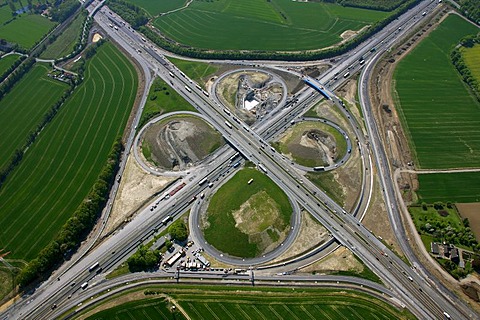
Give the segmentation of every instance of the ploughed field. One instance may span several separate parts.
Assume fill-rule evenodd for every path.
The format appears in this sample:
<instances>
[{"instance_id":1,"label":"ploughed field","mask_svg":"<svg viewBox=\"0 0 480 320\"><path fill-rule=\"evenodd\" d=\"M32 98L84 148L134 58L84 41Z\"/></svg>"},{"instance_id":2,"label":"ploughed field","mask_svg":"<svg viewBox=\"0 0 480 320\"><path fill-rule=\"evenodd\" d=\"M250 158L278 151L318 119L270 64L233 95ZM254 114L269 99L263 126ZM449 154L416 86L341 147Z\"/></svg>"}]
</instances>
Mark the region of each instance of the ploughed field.
<instances>
[{"instance_id":1,"label":"ploughed field","mask_svg":"<svg viewBox=\"0 0 480 320\"><path fill-rule=\"evenodd\" d=\"M138 79L132 64L111 44L106 43L98 49L97 54L87 62L84 80L62 107L54 119L41 133L34 144L26 153L19 167L14 170L0 190L0 223L2 230L0 241L0 248L11 252L8 258L15 258L29 260L35 257L40 250L47 245L83 200L95 182L104 164L116 138L122 135L136 95ZM29 113L36 106L27 103L17 106L19 112ZM23 94L18 93L18 99Z\"/></svg>"},{"instance_id":2,"label":"ploughed field","mask_svg":"<svg viewBox=\"0 0 480 320\"><path fill-rule=\"evenodd\" d=\"M183 313L178 310L179 308L172 309L173 303L181 307L191 319L257 319L261 320L268 319L414 319L406 312L401 312L384 302L362 293L346 290L341 291L326 289L312 289L296 288L295 290L274 288L257 288L233 287L225 289L220 287L207 287L203 286L199 288L180 288L171 293L169 287L157 288L168 297L149 296L145 299L125 303L99 312L86 319L138 319L142 318L157 319L185 319Z\"/></svg>"},{"instance_id":3,"label":"ploughed field","mask_svg":"<svg viewBox=\"0 0 480 320\"><path fill-rule=\"evenodd\" d=\"M180 43L193 47L218 50L270 50L291 51L323 48L340 42L342 33L348 30L357 31L386 17L389 13L380 11L343 7L339 5L315 2L294 2L290 0L273 0L269 1L253 0L219 0L217 1L193 1L188 8L158 17L153 23L166 36Z\"/></svg>"},{"instance_id":4,"label":"ploughed field","mask_svg":"<svg viewBox=\"0 0 480 320\"><path fill-rule=\"evenodd\" d=\"M412 150L416 155L416 165L422 168L444 168L475 167L480 165L480 108L480 104L469 91L450 60L450 52L463 36L479 32L480 30L456 15L450 15L440 25L409 54L400 62L395 72L396 90L399 108L403 123L411 143Z\"/></svg>"}]
</instances>

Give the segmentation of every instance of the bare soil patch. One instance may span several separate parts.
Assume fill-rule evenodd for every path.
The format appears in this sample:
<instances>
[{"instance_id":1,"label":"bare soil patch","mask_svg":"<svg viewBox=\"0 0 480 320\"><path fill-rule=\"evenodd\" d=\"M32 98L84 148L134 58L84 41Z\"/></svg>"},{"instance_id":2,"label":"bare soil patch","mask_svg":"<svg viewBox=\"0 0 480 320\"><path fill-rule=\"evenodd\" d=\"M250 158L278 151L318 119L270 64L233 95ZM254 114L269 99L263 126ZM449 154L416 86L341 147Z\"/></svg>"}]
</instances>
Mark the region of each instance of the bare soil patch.
<instances>
[{"instance_id":1,"label":"bare soil patch","mask_svg":"<svg viewBox=\"0 0 480 320\"><path fill-rule=\"evenodd\" d=\"M477 240L478 241L480 241L480 203L458 203L456 204L455 204L462 218L468 218L470 225L471 228L474 233Z\"/></svg>"},{"instance_id":2,"label":"bare soil patch","mask_svg":"<svg viewBox=\"0 0 480 320\"><path fill-rule=\"evenodd\" d=\"M236 223L235 227L245 234L249 235L249 243L255 242L263 253L270 251L279 245L286 238L289 226L285 226L280 216L279 207L277 203L263 190L249 198L238 210L231 213Z\"/></svg>"},{"instance_id":3,"label":"bare soil patch","mask_svg":"<svg viewBox=\"0 0 480 320\"><path fill-rule=\"evenodd\" d=\"M300 272L311 273L327 273L337 271L351 271L359 273L363 271L364 267L354 256L347 248L341 246L333 252L323 259L308 266L299 270Z\"/></svg>"},{"instance_id":4,"label":"bare soil patch","mask_svg":"<svg viewBox=\"0 0 480 320\"><path fill-rule=\"evenodd\" d=\"M228 106L233 113L248 124L254 123L256 119L260 118L275 108L283 97L283 90L282 85L278 82L269 74L261 72L239 70L238 72L229 75L223 78L218 84L216 88L216 94L224 104Z\"/></svg>"},{"instance_id":5,"label":"bare soil patch","mask_svg":"<svg viewBox=\"0 0 480 320\"><path fill-rule=\"evenodd\" d=\"M289 158L296 161L300 164L308 166L319 166L332 165L339 156L336 146L337 142L334 136L325 130L326 125L318 122L302 122L288 129L284 136L280 138L279 142L284 145L281 148Z\"/></svg>"},{"instance_id":6,"label":"bare soil patch","mask_svg":"<svg viewBox=\"0 0 480 320\"><path fill-rule=\"evenodd\" d=\"M92 42L95 43L99 41L103 38L100 34L96 33L93 35L93 37Z\"/></svg>"},{"instance_id":7,"label":"bare soil patch","mask_svg":"<svg viewBox=\"0 0 480 320\"><path fill-rule=\"evenodd\" d=\"M291 246L282 254L271 262L275 263L289 259L307 252L323 243L329 238L329 234L328 230L311 216L311 214L305 211L302 211L302 216L300 228L299 233L297 237Z\"/></svg>"},{"instance_id":8,"label":"bare soil patch","mask_svg":"<svg viewBox=\"0 0 480 320\"><path fill-rule=\"evenodd\" d=\"M334 177L334 183L337 187L332 187L332 192L338 192L338 198L342 200L344 207L348 210L352 209L359 195L362 181L362 168L360 154L357 147L355 145L352 149L351 156L347 162L335 170L331 172ZM336 109L331 106L330 102L324 101L317 105L316 105L314 109L318 116L336 123L346 131L348 135L353 136L353 132L347 121Z\"/></svg>"},{"instance_id":9,"label":"bare soil patch","mask_svg":"<svg viewBox=\"0 0 480 320\"><path fill-rule=\"evenodd\" d=\"M148 148L151 156L150 162L164 169L171 170L183 170L202 160L212 152L223 144L223 140L220 134L214 130L211 126L200 118L192 117L175 117L154 124L148 127L143 136L142 143L142 148Z\"/></svg>"},{"instance_id":10,"label":"bare soil patch","mask_svg":"<svg viewBox=\"0 0 480 320\"><path fill-rule=\"evenodd\" d=\"M130 156L127 161L126 167L114 202L112 210L105 229L102 236L110 234L123 223L128 221L135 213L139 209L154 195L159 192L176 178L170 177L161 177L155 176L144 171L136 162L133 156Z\"/></svg>"}]
</instances>

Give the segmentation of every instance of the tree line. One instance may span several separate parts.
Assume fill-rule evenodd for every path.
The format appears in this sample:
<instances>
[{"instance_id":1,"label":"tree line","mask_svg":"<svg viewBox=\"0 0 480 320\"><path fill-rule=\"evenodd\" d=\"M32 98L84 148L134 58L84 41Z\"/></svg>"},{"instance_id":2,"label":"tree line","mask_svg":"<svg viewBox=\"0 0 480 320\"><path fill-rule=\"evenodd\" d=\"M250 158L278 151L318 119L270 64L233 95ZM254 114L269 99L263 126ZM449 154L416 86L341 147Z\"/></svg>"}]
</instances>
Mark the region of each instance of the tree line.
<instances>
[{"instance_id":1,"label":"tree line","mask_svg":"<svg viewBox=\"0 0 480 320\"><path fill-rule=\"evenodd\" d=\"M480 24L480 0L464 0L462 1L461 2L461 7L460 9L465 16L469 19L478 24Z\"/></svg>"},{"instance_id":2,"label":"tree line","mask_svg":"<svg viewBox=\"0 0 480 320\"><path fill-rule=\"evenodd\" d=\"M463 81L468 85L479 102L480 100L480 85L478 79L476 79L469 68L466 64L462 55L462 51L469 48L472 48L475 44L480 45L480 35L470 35L461 39L460 43L461 45L454 48L450 55L451 60L453 64L462 77Z\"/></svg>"},{"instance_id":3,"label":"tree line","mask_svg":"<svg viewBox=\"0 0 480 320\"><path fill-rule=\"evenodd\" d=\"M121 0L108 0L107 5L114 11L118 14L126 21L135 29L139 28L139 27L144 25L149 21L148 17L143 10L139 7L129 2Z\"/></svg>"},{"instance_id":4,"label":"tree line","mask_svg":"<svg viewBox=\"0 0 480 320\"><path fill-rule=\"evenodd\" d=\"M37 257L29 262L20 272L17 278L20 288L23 289L33 283L37 283L48 278L52 271L60 265L66 260L70 258L73 253L90 232L97 220L106 204L110 190L115 180L119 165L123 148L120 136L114 143L107 160L97 180L84 200L62 227L57 235L45 248L41 250Z\"/></svg>"},{"instance_id":5,"label":"tree line","mask_svg":"<svg viewBox=\"0 0 480 320\"><path fill-rule=\"evenodd\" d=\"M404 0L319 0L327 3L337 3L343 6L350 7L360 8L373 10L384 11L391 11L399 7L401 4L407 2Z\"/></svg>"},{"instance_id":6,"label":"tree line","mask_svg":"<svg viewBox=\"0 0 480 320\"><path fill-rule=\"evenodd\" d=\"M143 25L137 29L157 45L169 51L180 55L194 58L209 59L264 60L304 61L326 59L334 57L345 53L359 45L362 42L384 28L386 25L417 4L421 0L409 0L401 5L386 18L374 24L354 38L338 46L322 50L307 50L295 52L268 51L256 50L210 50L187 46L176 42L153 30Z\"/></svg>"},{"instance_id":7,"label":"tree line","mask_svg":"<svg viewBox=\"0 0 480 320\"><path fill-rule=\"evenodd\" d=\"M1 75L0 76L0 82L1 84L3 80L5 80L26 58L26 57L22 55Z\"/></svg>"}]
</instances>

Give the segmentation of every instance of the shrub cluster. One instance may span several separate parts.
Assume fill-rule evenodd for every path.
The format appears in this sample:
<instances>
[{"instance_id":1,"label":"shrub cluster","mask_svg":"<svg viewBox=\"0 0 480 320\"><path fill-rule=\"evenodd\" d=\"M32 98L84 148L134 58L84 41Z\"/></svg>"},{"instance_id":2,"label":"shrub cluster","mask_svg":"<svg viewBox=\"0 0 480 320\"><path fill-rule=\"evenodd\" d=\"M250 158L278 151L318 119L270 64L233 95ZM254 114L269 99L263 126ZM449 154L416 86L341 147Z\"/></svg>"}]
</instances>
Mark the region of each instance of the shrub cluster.
<instances>
[{"instance_id":1,"label":"shrub cluster","mask_svg":"<svg viewBox=\"0 0 480 320\"><path fill-rule=\"evenodd\" d=\"M460 9L467 18L478 24L480 24L480 0L464 0L459 3L461 3L461 7Z\"/></svg>"},{"instance_id":2,"label":"shrub cluster","mask_svg":"<svg viewBox=\"0 0 480 320\"><path fill-rule=\"evenodd\" d=\"M134 272L149 271L153 270L156 266L161 256L159 249L154 251L150 250L145 246L141 245L138 249L132 256L128 258L127 262L130 272Z\"/></svg>"},{"instance_id":3,"label":"shrub cluster","mask_svg":"<svg viewBox=\"0 0 480 320\"><path fill-rule=\"evenodd\" d=\"M144 25L148 22L148 17L141 8L129 2L121 0L108 0L107 5L114 11L118 14L134 28L136 29Z\"/></svg>"},{"instance_id":4,"label":"shrub cluster","mask_svg":"<svg viewBox=\"0 0 480 320\"><path fill-rule=\"evenodd\" d=\"M59 1L55 2L56 5L52 8L50 12L52 19L53 20L61 23L62 22L64 21L74 13L80 6L81 5L79 1L75 0L62 0L64 1Z\"/></svg>"},{"instance_id":5,"label":"shrub cluster","mask_svg":"<svg viewBox=\"0 0 480 320\"><path fill-rule=\"evenodd\" d=\"M472 75L471 71L466 64L463 58L461 50L462 46L458 46L452 51L450 56L453 64L456 68L462 77L463 81L468 85L474 94L478 101L480 101L480 85L477 79ZM467 36L460 41L463 47L469 48L473 47L476 43L480 45L480 36Z\"/></svg>"}]
</instances>

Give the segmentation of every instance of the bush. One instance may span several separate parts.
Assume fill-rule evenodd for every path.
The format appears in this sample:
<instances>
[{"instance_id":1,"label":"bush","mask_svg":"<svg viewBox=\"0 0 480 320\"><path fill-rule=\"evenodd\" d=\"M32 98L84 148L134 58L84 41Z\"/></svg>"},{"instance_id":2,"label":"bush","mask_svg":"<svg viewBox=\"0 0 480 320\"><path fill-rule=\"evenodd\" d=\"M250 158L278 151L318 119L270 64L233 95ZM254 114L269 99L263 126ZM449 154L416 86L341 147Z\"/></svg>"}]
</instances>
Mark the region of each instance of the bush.
<instances>
[{"instance_id":1,"label":"bush","mask_svg":"<svg viewBox=\"0 0 480 320\"><path fill-rule=\"evenodd\" d=\"M138 249L127 261L130 272L134 272L149 271L153 270L156 266L159 260L160 256L160 252L157 250L154 251L150 250L145 246L141 245Z\"/></svg>"},{"instance_id":2,"label":"bush","mask_svg":"<svg viewBox=\"0 0 480 320\"><path fill-rule=\"evenodd\" d=\"M168 228L168 232L170 233L172 239L181 242L187 240L188 236L188 231L186 226L183 220L177 220Z\"/></svg>"}]
</instances>

